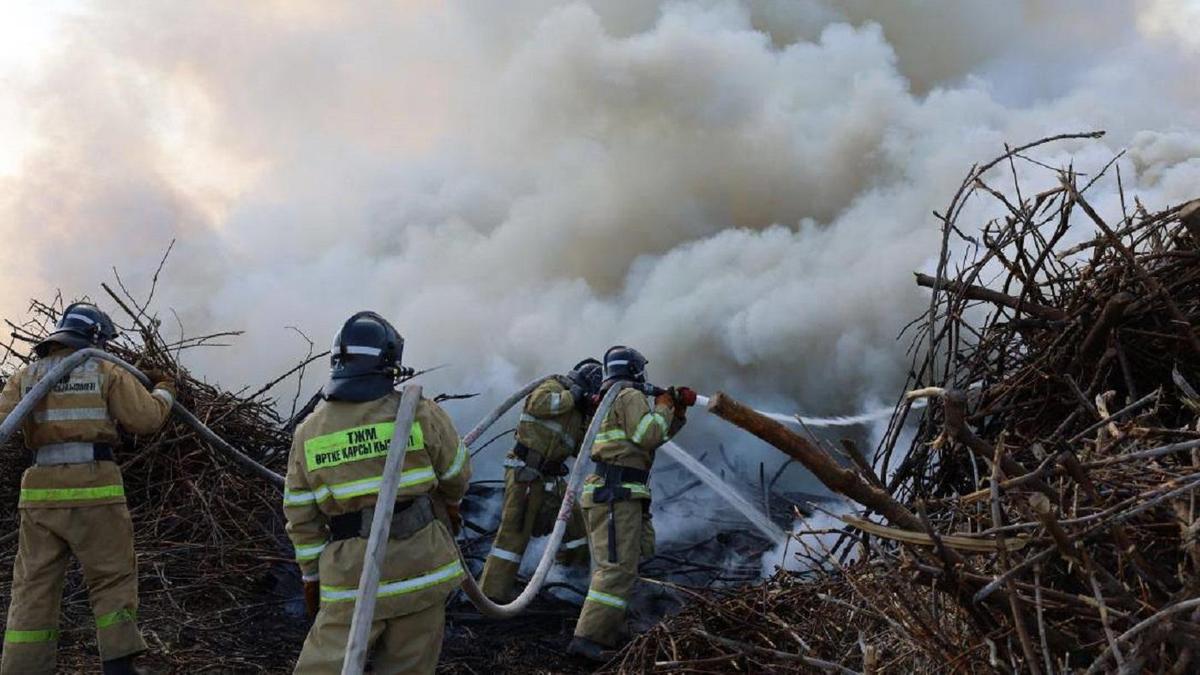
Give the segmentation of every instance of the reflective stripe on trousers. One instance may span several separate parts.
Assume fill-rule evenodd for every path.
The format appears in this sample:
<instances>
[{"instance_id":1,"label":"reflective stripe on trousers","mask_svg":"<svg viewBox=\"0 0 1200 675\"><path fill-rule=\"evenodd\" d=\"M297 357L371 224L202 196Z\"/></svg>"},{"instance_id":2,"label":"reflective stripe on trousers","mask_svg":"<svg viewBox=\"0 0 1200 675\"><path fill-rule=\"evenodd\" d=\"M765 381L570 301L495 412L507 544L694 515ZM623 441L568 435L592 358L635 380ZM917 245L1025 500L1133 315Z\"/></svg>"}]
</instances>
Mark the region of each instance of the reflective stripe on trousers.
<instances>
[{"instance_id":1,"label":"reflective stripe on trousers","mask_svg":"<svg viewBox=\"0 0 1200 675\"><path fill-rule=\"evenodd\" d=\"M623 610L627 608L627 602L623 599L614 595L595 590L589 590L585 600L592 601L614 608Z\"/></svg>"},{"instance_id":2,"label":"reflective stripe on trousers","mask_svg":"<svg viewBox=\"0 0 1200 675\"><path fill-rule=\"evenodd\" d=\"M326 541L318 544L310 545L299 545L293 544L295 553L295 557L297 561L302 562L317 559L329 543Z\"/></svg>"},{"instance_id":3,"label":"reflective stripe on trousers","mask_svg":"<svg viewBox=\"0 0 1200 675\"><path fill-rule=\"evenodd\" d=\"M522 555L493 546L489 554L489 556L519 564L522 560Z\"/></svg>"},{"instance_id":4,"label":"reflective stripe on trousers","mask_svg":"<svg viewBox=\"0 0 1200 675\"><path fill-rule=\"evenodd\" d=\"M78 501L96 499L106 499L116 497L123 497L125 493L123 485L110 485L106 486L83 488L26 488L20 490L20 501L29 502Z\"/></svg>"},{"instance_id":5,"label":"reflective stripe on trousers","mask_svg":"<svg viewBox=\"0 0 1200 675\"><path fill-rule=\"evenodd\" d=\"M30 630L24 630L6 629L4 636L4 642L8 644L27 644L57 641L60 633L56 627L52 629Z\"/></svg>"},{"instance_id":6,"label":"reflective stripe on trousers","mask_svg":"<svg viewBox=\"0 0 1200 675\"><path fill-rule=\"evenodd\" d=\"M129 609L121 609L96 617L96 625L97 629L104 629L122 623L131 623L136 622L136 612Z\"/></svg>"}]
</instances>

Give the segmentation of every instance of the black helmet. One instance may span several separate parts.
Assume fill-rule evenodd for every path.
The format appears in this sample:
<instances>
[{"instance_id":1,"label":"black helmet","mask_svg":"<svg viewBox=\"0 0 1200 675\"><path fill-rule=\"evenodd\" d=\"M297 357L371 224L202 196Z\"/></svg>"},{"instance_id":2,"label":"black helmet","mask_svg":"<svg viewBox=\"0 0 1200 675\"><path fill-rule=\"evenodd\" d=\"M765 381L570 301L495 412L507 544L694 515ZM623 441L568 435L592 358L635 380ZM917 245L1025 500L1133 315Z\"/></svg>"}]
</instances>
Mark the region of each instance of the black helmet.
<instances>
[{"instance_id":1,"label":"black helmet","mask_svg":"<svg viewBox=\"0 0 1200 675\"><path fill-rule=\"evenodd\" d=\"M603 366L599 361L593 358L587 358L576 364L567 376L570 380L583 389L584 393L590 395L598 393L601 387L603 376Z\"/></svg>"},{"instance_id":2,"label":"black helmet","mask_svg":"<svg viewBox=\"0 0 1200 675\"><path fill-rule=\"evenodd\" d=\"M395 380L399 374L404 342L403 338L390 323L376 313L364 311L355 314L346 321L335 336L331 350L331 370L330 379L323 391L325 398L332 400L363 402L378 399L393 391Z\"/></svg>"},{"instance_id":3,"label":"black helmet","mask_svg":"<svg viewBox=\"0 0 1200 675\"><path fill-rule=\"evenodd\" d=\"M604 381L619 380L627 380L639 383L645 383L645 367L648 361L638 350L628 347L619 345L611 347L605 354L604 361Z\"/></svg>"},{"instance_id":4,"label":"black helmet","mask_svg":"<svg viewBox=\"0 0 1200 675\"><path fill-rule=\"evenodd\" d=\"M115 327L109 316L93 304L79 301L68 306L56 324L55 330L35 347L35 352L43 357L54 343L77 349L92 347L104 348L107 342L117 336Z\"/></svg>"}]
</instances>

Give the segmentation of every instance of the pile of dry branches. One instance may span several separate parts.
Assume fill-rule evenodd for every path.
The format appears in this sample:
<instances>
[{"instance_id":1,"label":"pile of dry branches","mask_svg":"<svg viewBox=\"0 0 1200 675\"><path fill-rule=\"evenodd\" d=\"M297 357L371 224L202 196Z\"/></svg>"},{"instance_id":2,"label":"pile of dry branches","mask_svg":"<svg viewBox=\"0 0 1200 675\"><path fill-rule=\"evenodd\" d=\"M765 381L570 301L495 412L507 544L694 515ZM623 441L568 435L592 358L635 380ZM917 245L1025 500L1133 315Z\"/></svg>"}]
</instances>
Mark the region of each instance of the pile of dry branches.
<instances>
[{"instance_id":1,"label":"pile of dry branches","mask_svg":"<svg viewBox=\"0 0 1200 675\"><path fill-rule=\"evenodd\" d=\"M836 545L819 551L826 564L802 573L782 573L754 593L699 597L690 609L633 643L612 666L615 670L770 671L832 671L1193 672L1200 666L1200 436L1200 337L1200 200L1153 214L1121 193L1121 216L1104 220L1089 200L1102 176L1121 184L1116 160L1088 179L1068 169L1053 170L1029 156L1036 146L1065 139L1078 144L1096 133L1039 140L973 169L941 218L944 235L938 274L916 279L933 290L929 312L914 324L914 363L908 389L871 464L850 446L845 454L758 418L729 399L714 400L713 411L792 454L829 487L866 507L866 513L843 518ZM968 236L958 221L969 201L991 200L1004 215ZM1043 166L1050 180L1034 193L1016 179L1020 162ZM916 401L928 402L907 449L896 446ZM797 548L821 548L822 539L797 536Z\"/></svg>"},{"instance_id":2,"label":"pile of dry branches","mask_svg":"<svg viewBox=\"0 0 1200 675\"><path fill-rule=\"evenodd\" d=\"M117 452L135 528L141 602L139 620L157 663L175 672L284 672L292 665L306 631L297 573L283 529L279 490L248 473L205 444L192 429L173 417L153 436L130 437ZM179 366L180 351L214 344L230 333L166 341L141 303L105 288L124 314L112 317L125 328L125 336L109 349L138 368L154 368L176 374L180 402L220 435L246 451L252 458L280 473L284 470L290 440L271 401L262 397L270 387L245 395L230 394L195 378ZM69 576L63 607L60 667L64 672L98 672L93 623L81 577L74 571ZM0 565L0 597L9 595L13 559L16 553L17 495L21 473L31 460L19 433L0 453L0 534ZM49 303L33 302L30 319L21 325L9 324L13 337L1 366L8 374L28 357L29 347L47 333L64 307L61 298Z\"/></svg>"}]
</instances>

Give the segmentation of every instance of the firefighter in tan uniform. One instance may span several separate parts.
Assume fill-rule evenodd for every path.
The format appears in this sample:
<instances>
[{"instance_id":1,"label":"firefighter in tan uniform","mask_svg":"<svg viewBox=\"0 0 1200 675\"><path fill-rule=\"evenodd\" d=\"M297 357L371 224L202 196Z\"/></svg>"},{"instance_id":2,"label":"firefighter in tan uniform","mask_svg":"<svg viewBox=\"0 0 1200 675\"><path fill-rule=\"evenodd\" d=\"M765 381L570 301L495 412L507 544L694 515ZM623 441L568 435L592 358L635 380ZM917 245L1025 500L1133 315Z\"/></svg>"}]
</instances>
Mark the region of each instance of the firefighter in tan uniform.
<instances>
[{"instance_id":1,"label":"firefighter in tan uniform","mask_svg":"<svg viewBox=\"0 0 1200 675\"><path fill-rule=\"evenodd\" d=\"M95 620L97 639L105 675L140 673L132 658L147 649L136 623L138 603L136 564L131 517L126 506L121 472L113 459L113 446L119 442L118 426L133 434L154 434L168 418L174 399L174 383L162 376L151 393L127 370L106 361L88 360L73 370L35 408L23 424L25 444L35 452L34 465L23 474L19 499L20 531L0 667L2 675L55 673L60 602L68 560L73 554L80 562ZM80 348L101 348L117 334L109 317L93 305L78 302L68 307L51 335L34 348L39 358L13 374L0 394L0 423L31 388L67 355Z\"/></svg>"},{"instance_id":2,"label":"firefighter in tan uniform","mask_svg":"<svg viewBox=\"0 0 1200 675\"><path fill-rule=\"evenodd\" d=\"M318 674L341 672L372 517L392 435L403 432L409 439L370 635L374 673L433 673L443 640L445 601L464 576L451 533L462 522L457 509L467 488L471 472L469 456L447 414L433 401L421 399L411 430L393 429L401 396L393 387L401 368L403 339L386 320L374 313L364 312L352 316L336 335L332 349L332 373L317 409L296 429L286 477L284 503L288 531L304 580L306 601L315 619L295 668L295 673Z\"/></svg>"},{"instance_id":3,"label":"firefighter in tan uniform","mask_svg":"<svg viewBox=\"0 0 1200 675\"><path fill-rule=\"evenodd\" d=\"M517 429L516 444L504 462L506 469L504 498L499 529L483 569L480 587L489 598L502 603L510 602L515 596L513 588L523 555L531 538L549 534L553 527L566 489L565 477L569 471L567 460L577 453L591 413L590 408L602 382L602 365L594 359L587 359L577 364L568 375L552 377L537 387L526 399ZM560 563L581 565L587 562L587 539L580 512L576 510L569 521L559 556Z\"/></svg>"},{"instance_id":4,"label":"firefighter in tan uniform","mask_svg":"<svg viewBox=\"0 0 1200 675\"><path fill-rule=\"evenodd\" d=\"M650 495L648 480L656 449L676 434L686 421L685 409L669 391L650 396L645 392L654 390L645 383L645 358L636 350L618 345L605 353L605 391L617 382L626 381L636 385L622 390L602 422L591 452L596 471L585 479L581 500L593 562L591 583L568 652L594 660L607 660L626 634L626 614L631 591L637 579L639 561L654 555L654 533L650 519Z\"/></svg>"}]
</instances>

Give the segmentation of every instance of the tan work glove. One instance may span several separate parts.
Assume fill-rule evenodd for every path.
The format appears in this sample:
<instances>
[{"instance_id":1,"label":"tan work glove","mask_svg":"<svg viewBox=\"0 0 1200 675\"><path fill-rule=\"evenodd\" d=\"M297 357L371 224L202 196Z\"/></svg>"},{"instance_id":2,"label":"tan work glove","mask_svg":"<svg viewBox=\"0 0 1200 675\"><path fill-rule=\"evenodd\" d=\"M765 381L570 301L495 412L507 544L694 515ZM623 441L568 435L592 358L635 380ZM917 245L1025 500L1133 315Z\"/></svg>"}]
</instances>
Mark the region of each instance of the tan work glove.
<instances>
[{"instance_id":1,"label":"tan work glove","mask_svg":"<svg viewBox=\"0 0 1200 675\"><path fill-rule=\"evenodd\" d=\"M448 503L445 506L452 534L456 536L462 531L463 521L460 510L460 502Z\"/></svg>"},{"instance_id":2,"label":"tan work glove","mask_svg":"<svg viewBox=\"0 0 1200 675\"><path fill-rule=\"evenodd\" d=\"M315 619L319 609L320 601L320 584L318 580L308 581L303 582L303 589L306 611L309 619Z\"/></svg>"},{"instance_id":3,"label":"tan work glove","mask_svg":"<svg viewBox=\"0 0 1200 675\"><path fill-rule=\"evenodd\" d=\"M668 391L656 395L655 400L655 406L658 407L674 410L676 406L675 397Z\"/></svg>"},{"instance_id":4,"label":"tan work glove","mask_svg":"<svg viewBox=\"0 0 1200 675\"><path fill-rule=\"evenodd\" d=\"M177 395L177 389L174 377L164 371L152 368L142 371L153 384L152 388L163 389L171 393L173 397Z\"/></svg>"}]
</instances>

